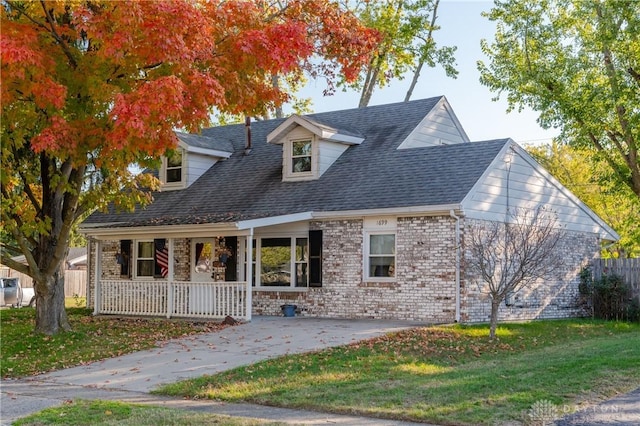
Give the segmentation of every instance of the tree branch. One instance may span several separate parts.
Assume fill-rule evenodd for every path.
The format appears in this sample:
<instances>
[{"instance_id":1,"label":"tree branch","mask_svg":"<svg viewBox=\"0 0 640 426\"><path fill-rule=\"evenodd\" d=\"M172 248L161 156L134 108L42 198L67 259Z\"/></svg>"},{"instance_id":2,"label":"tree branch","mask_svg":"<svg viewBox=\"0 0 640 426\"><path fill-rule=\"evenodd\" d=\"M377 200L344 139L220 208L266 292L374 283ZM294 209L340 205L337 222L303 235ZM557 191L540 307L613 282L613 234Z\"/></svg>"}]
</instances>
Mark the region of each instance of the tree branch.
<instances>
[{"instance_id":1,"label":"tree branch","mask_svg":"<svg viewBox=\"0 0 640 426\"><path fill-rule=\"evenodd\" d=\"M11 233L20 248L21 253L25 256L27 264L20 263L15 261L8 256L5 251L2 251L0 258L2 259L2 263L19 272L30 276L35 279L39 271L36 260L33 256L31 249L36 245L31 246L27 243L31 242L20 232L18 227L11 227ZM3 210L2 214L3 220L9 219ZM14 218L18 223L20 218Z\"/></svg>"},{"instance_id":2,"label":"tree branch","mask_svg":"<svg viewBox=\"0 0 640 426\"><path fill-rule=\"evenodd\" d=\"M29 20L39 27L44 28L42 29L48 30L48 29L45 24L37 20L26 12L25 8L23 6L21 1L20 3L13 1L7 0L7 4L13 9L17 10Z\"/></svg>"},{"instance_id":3,"label":"tree branch","mask_svg":"<svg viewBox=\"0 0 640 426\"><path fill-rule=\"evenodd\" d=\"M36 214L36 216L40 215L42 211L42 207L32 190L29 183L27 178L24 173L25 172L20 171L19 174L20 177L23 182L24 187L23 189L25 193L34 207Z\"/></svg>"},{"instance_id":4,"label":"tree branch","mask_svg":"<svg viewBox=\"0 0 640 426\"><path fill-rule=\"evenodd\" d=\"M73 69L77 69L77 62L72 53L68 45L62 37L58 33L55 26L55 19L47 8L44 0L40 0L41 6L45 15L46 20L49 25L48 29L53 37L58 43Z\"/></svg>"},{"instance_id":5,"label":"tree branch","mask_svg":"<svg viewBox=\"0 0 640 426\"><path fill-rule=\"evenodd\" d=\"M20 273L31 276L30 270L29 270L28 266L20 262L15 261L10 257L6 256L4 250L1 256L1 260L2 264Z\"/></svg>"}]
</instances>

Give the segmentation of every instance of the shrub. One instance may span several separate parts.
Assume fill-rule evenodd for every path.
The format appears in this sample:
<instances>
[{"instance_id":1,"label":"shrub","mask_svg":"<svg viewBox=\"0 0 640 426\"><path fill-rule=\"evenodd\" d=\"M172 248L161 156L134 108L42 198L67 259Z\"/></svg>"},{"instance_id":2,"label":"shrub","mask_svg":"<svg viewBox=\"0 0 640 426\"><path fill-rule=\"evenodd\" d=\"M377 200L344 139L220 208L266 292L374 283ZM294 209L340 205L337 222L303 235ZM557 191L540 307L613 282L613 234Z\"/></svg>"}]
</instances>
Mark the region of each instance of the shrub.
<instances>
[{"instance_id":1,"label":"shrub","mask_svg":"<svg viewBox=\"0 0 640 426\"><path fill-rule=\"evenodd\" d=\"M580 294L586 297L587 305L591 307L593 317L608 320L627 321L640 322L640 304L637 299L633 297L631 286L627 285L619 275L614 274L604 275L598 279L594 279L590 270L587 267L580 272L580 283L579 288Z\"/></svg>"}]
</instances>

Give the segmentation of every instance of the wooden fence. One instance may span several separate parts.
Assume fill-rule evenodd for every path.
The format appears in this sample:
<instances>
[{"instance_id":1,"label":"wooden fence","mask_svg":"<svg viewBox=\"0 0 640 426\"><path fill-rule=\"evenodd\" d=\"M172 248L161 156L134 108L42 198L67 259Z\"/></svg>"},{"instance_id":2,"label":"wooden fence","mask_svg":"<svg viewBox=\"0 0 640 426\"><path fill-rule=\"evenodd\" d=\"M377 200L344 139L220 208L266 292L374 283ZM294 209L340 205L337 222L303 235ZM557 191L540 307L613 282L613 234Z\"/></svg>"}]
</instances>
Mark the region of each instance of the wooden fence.
<instances>
[{"instance_id":1,"label":"wooden fence","mask_svg":"<svg viewBox=\"0 0 640 426\"><path fill-rule=\"evenodd\" d=\"M86 297L87 279L87 270L65 270L65 297L74 297L76 294L80 297ZM33 281L31 277L6 267L2 267L0 270L0 277L18 277L20 280L20 286L27 288L33 288Z\"/></svg>"},{"instance_id":2,"label":"wooden fence","mask_svg":"<svg viewBox=\"0 0 640 426\"><path fill-rule=\"evenodd\" d=\"M634 258L632 259L599 259L594 262L593 267L593 278L597 279L601 278L603 274L615 274L621 277L626 284L630 286L634 297L640 298L640 258Z\"/></svg>"}]
</instances>

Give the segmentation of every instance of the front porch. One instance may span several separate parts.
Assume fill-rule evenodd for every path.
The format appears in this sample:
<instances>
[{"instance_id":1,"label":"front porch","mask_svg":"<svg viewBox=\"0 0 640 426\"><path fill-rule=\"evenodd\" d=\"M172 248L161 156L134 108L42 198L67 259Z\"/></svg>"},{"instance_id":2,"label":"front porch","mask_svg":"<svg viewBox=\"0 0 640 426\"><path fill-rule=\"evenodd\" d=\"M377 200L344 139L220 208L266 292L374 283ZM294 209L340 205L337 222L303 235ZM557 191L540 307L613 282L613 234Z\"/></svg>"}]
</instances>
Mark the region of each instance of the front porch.
<instances>
[{"instance_id":1,"label":"front porch","mask_svg":"<svg viewBox=\"0 0 640 426\"><path fill-rule=\"evenodd\" d=\"M236 319L251 320L251 289L246 282L208 282L101 280L95 295L94 314L104 314L154 316L212 319L218 319L230 316Z\"/></svg>"},{"instance_id":2,"label":"front porch","mask_svg":"<svg viewBox=\"0 0 640 426\"><path fill-rule=\"evenodd\" d=\"M133 315L218 319L229 317L251 321L252 312L272 315L280 313L280 304L294 302L310 293L311 287L321 287L322 243L322 231L311 229L307 216L294 215L276 220L269 218L230 224L220 224L127 228L125 233L122 229L101 228L89 231L90 259L89 302L96 314ZM256 310L253 292L269 294L267 310L263 302Z\"/></svg>"}]
</instances>

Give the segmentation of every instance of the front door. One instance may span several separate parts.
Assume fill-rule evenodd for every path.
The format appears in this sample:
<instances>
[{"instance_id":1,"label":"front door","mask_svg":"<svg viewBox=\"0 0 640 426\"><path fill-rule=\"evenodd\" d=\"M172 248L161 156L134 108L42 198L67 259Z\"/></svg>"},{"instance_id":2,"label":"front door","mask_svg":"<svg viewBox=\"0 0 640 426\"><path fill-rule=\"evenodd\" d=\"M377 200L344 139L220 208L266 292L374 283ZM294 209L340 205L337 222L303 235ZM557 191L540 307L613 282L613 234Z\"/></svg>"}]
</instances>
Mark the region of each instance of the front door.
<instances>
[{"instance_id":1,"label":"front door","mask_svg":"<svg viewBox=\"0 0 640 426\"><path fill-rule=\"evenodd\" d=\"M215 251L215 244L217 239L211 238L206 239L192 239L192 260L191 265L194 265L191 271L192 281L199 282L210 282L212 279Z\"/></svg>"},{"instance_id":2,"label":"front door","mask_svg":"<svg viewBox=\"0 0 640 426\"><path fill-rule=\"evenodd\" d=\"M219 237L217 238L201 238L192 240L192 265L194 265L191 272L192 281L197 282L224 281L237 281L237 237Z\"/></svg>"}]
</instances>

